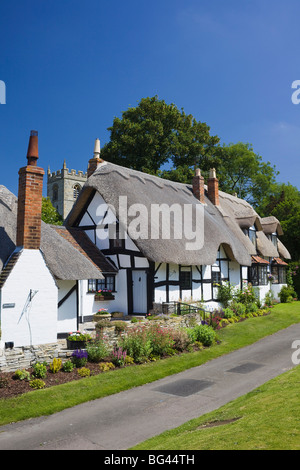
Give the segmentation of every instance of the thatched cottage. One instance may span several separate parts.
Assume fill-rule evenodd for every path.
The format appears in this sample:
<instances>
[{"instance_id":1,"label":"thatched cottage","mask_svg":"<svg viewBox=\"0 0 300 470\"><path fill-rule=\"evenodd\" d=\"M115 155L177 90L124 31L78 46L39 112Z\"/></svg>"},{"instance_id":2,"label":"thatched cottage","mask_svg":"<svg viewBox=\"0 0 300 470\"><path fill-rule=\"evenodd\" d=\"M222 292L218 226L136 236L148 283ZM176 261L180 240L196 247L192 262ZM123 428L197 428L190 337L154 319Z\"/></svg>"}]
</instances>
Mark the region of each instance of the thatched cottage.
<instances>
[{"instance_id":1,"label":"thatched cottage","mask_svg":"<svg viewBox=\"0 0 300 470\"><path fill-rule=\"evenodd\" d=\"M271 288L276 298L282 286L286 281L286 259L290 259L290 255L279 239L282 229L278 220L273 217L262 219L246 201L220 191L215 171L211 171L206 185L199 169L191 185L176 183L100 160L100 142L96 140L94 156L89 162L88 179L65 223L66 227L83 230L93 242L118 270L116 275L106 275L104 281L88 280L86 290L92 294L103 287L110 288L114 294L114 299L106 302L105 306L111 311L120 310L126 314L146 313L155 305L181 300L203 300L208 308L216 308L218 291L216 286L219 282L226 281L241 288L245 282L251 282L256 288L262 301L270 288L268 275L272 273L274 278ZM90 301L84 310L88 314L95 305Z\"/></svg>"},{"instance_id":2,"label":"thatched cottage","mask_svg":"<svg viewBox=\"0 0 300 470\"><path fill-rule=\"evenodd\" d=\"M218 284L225 280L240 288L246 282L252 282L262 300L270 288L268 274L273 273L274 279L271 288L276 296L286 281L286 261L290 256L278 237L283 234L280 224L273 216L262 220L247 202L219 190L217 177L213 169L206 184L198 169L191 185L176 183L106 162L100 159L100 142L96 140L94 155L89 162L87 180L63 227L49 226L41 221L42 184L44 171L37 166L38 154L37 133L32 132L27 153L28 165L19 171L19 193L17 197L0 185L0 318L2 334L0 348L51 343L77 329L101 308L131 314L145 314L155 306L180 300L202 300L209 309L217 306ZM98 295L99 291L111 291L102 298Z\"/></svg>"}]
</instances>

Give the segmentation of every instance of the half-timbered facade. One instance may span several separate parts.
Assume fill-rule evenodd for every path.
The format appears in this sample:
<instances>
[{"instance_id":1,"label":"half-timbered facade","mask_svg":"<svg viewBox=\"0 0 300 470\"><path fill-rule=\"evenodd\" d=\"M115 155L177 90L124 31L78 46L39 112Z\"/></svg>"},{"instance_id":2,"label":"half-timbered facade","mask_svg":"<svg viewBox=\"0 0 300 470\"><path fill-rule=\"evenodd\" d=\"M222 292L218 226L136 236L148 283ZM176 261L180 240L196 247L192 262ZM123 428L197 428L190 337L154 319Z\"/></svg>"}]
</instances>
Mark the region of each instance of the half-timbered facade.
<instances>
[{"instance_id":1,"label":"half-timbered facade","mask_svg":"<svg viewBox=\"0 0 300 470\"><path fill-rule=\"evenodd\" d=\"M95 310L104 306L110 311L121 311L125 314L148 313L154 305L161 305L174 301L203 301L209 309L218 306L218 283L227 281L240 288L248 281L252 281L262 301L271 287L276 297L285 281L285 260L291 257L278 238L282 233L280 223L274 218L262 219L247 202L219 190L217 177L213 169L206 185L198 170L191 185L177 183L102 161L99 154L87 181L66 222L66 226L82 230L117 270L116 276L107 275L104 281L89 280L86 287L92 298L99 288L106 287L113 291L113 299L100 303L90 302L85 311ZM190 219L179 217L187 205L201 211L200 221L202 233L201 243L196 248L187 248L190 239L183 230L178 234L178 227L183 218L186 225ZM167 218L170 226L170 237L164 237L157 225L153 231L151 216L154 205L162 209L162 219ZM270 286L269 275L278 272L277 283ZM173 213L168 212L166 217L163 208L168 208Z\"/></svg>"}]
</instances>

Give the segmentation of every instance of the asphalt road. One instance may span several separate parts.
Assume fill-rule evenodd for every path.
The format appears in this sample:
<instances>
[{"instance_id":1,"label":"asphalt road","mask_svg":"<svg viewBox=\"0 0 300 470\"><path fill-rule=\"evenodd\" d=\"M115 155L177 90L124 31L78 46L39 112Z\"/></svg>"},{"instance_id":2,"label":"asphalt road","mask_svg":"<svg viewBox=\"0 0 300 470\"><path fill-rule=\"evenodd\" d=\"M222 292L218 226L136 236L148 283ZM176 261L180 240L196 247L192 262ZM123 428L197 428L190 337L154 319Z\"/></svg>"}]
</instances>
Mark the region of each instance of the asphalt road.
<instances>
[{"instance_id":1,"label":"asphalt road","mask_svg":"<svg viewBox=\"0 0 300 470\"><path fill-rule=\"evenodd\" d=\"M209 362L203 365L166 378L107 397L73 407L48 417L33 419L0 427L0 450L125 450L155 435L178 426L191 419L216 409L234 399L241 396L295 366L292 361L292 343L296 340L300 340L300 323L259 341L254 344Z\"/></svg>"}]
</instances>

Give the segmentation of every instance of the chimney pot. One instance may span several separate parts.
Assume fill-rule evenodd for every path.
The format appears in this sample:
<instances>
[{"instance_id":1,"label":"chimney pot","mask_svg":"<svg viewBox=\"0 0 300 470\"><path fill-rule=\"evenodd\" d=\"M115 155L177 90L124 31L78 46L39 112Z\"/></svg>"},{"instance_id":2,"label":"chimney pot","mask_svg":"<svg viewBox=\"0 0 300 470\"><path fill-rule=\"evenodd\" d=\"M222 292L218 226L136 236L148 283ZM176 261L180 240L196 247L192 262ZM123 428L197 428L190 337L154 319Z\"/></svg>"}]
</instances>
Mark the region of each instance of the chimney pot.
<instances>
[{"instance_id":1,"label":"chimney pot","mask_svg":"<svg viewBox=\"0 0 300 470\"><path fill-rule=\"evenodd\" d=\"M87 176L89 177L95 172L99 165L99 164L103 162L103 161L100 157L100 140L97 138L95 141L94 150L94 154L93 158L89 160L88 168L87 172Z\"/></svg>"},{"instance_id":2,"label":"chimney pot","mask_svg":"<svg viewBox=\"0 0 300 470\"><path fill-rule=\"evenodd\" d=\"M27 154L28 165L35 166L37 165L37 161L39 156L38 151L38 132L33 130L32 130L30 134L30 136Z\"/></svg>"},{"instance_id":3,"label":"chimney pot","mask_svg":"<svg viewBox=\"0 0 300 470\"><path fill-rule=\"evenodd\" d=\"M194 195L201 203L205 204L205 198L204 183L204 179L201 175L201 172L199 168L197 168L195 172L195 176L194 176L192 184L193 184L193 193Z\"/></svg>"},{"instance_id":4,"label":"chimney pot","mask_svg":"<svg viewBox=\"0 0 300 470\"><path fill-rule=\"evenodd\" d=\"M210 200L214 205L218 206L219 204L219 187L218 180L216 176L216 171L213 167L213 169L210 169L209 177L207 186L208 188L208 196Z\"/></svg>"}]
</instances>

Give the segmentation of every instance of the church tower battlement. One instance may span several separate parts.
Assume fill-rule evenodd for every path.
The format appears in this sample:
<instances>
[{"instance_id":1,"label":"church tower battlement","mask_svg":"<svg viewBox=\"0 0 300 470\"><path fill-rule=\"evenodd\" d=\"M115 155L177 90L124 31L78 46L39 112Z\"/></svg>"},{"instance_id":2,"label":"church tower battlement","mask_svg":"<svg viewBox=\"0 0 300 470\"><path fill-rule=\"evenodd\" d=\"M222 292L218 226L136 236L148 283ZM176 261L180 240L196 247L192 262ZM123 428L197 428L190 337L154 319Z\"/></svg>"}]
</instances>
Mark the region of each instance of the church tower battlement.
<instances>
[{"instance_id":1,"label":"church tower battlement","mask_svg":"<svg viewBox=\"0 0 300 470\"><path fill-rule=\"evenodd\" d=\"M83 186L87 180L87 172L72 170L74 169L69 170L66 165L66 161L64 161L62 169L55 172L51 172L49 167L47 174L47 195L51 201L52 205L56 208L58 212L63 218L65 220L72 208Z\"/></svg>"}]
</instances>

